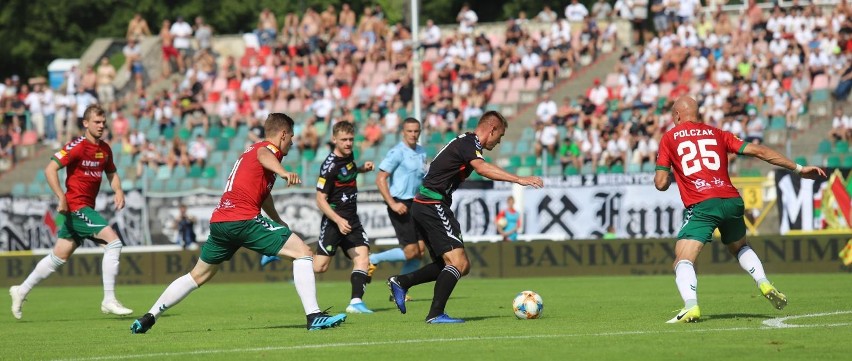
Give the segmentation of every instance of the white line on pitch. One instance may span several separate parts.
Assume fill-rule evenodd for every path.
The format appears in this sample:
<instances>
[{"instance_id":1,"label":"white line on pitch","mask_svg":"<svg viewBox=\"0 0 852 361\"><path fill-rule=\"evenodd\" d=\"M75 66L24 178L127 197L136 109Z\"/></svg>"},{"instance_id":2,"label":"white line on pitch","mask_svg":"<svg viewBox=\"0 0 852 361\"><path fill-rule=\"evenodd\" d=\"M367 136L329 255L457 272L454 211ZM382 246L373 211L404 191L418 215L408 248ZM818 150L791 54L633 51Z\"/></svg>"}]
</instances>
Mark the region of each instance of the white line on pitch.
<instances>
[{"instance_id":1,"label":"white line on pitch","mask_svg":"<svg viewBox=\"0 0 852 361\"><path fill-rule=\"evenodd\" d=\"M82 361L115 360L162 357L169 358L181 356L204 355L208 354L276 351L297 350L323 348L339 348L401 344L412 344L421 343L502 340L585 337L597 337L681 333L699 333L714 332L778 330L786 326L775 326L773 327L740 327L690 330L679 329L651 331L626 331L580 334L536 335L518 335L471 337L398 340L363 342L337 343L314 345L274 346L230 349L202 350L175 352L168 352L126 355L104 356L64 359L58 359L53 361ZM823 324L801 325L795 327L805 328L826 327L837 327L852 326L852 323L836 323L834 324ZM840 311L832 313L793 316L776 319L787 319L851 313L852 311ZM777 324L783 325L783 321ZM789 327L793 325L785 325Z\"/></svg>"},{"instance_id":2,"label":"white line on pitch","mask_svg":"<svg viewBox=\"0 0 852 361\"><path fill-rule=\"evenodd\" d=\"M810 318L817 317L830 316L844 314L848 314L852 313L852 311L834 311L836 312L819 313L798 315L769 319L762 322L765 326L777 328L789 328L808 327L812 326L797 325L792 325L784 323L789 320L804 318Z\"/></svg>"}]
</instances>

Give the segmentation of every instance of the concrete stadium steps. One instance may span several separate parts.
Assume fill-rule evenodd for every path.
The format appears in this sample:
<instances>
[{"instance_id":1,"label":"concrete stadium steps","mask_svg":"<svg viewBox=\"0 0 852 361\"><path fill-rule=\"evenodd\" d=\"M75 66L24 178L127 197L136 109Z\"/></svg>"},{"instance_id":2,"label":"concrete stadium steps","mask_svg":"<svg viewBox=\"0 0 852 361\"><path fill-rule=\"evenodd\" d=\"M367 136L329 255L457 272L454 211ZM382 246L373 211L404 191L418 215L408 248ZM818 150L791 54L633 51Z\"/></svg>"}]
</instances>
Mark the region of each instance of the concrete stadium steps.
<instances>
[{"instance_id":1,"label":"concrete stadium steps","mask_svg":"<svg viewBox=\"0 0 852 361\"><path fill-rule=\"evenodd\" d=\"M34 147L34 152L27 158L18 162L14 168L4 173L0 174L0 194L12 194L13 190L18 191L21 189L15 189L15 184L20 184L27 188L33 182L37 174L43 171L55 149L39 144ZM42 185L47 188L46 182Z\"/></svg>"}]
</instances>

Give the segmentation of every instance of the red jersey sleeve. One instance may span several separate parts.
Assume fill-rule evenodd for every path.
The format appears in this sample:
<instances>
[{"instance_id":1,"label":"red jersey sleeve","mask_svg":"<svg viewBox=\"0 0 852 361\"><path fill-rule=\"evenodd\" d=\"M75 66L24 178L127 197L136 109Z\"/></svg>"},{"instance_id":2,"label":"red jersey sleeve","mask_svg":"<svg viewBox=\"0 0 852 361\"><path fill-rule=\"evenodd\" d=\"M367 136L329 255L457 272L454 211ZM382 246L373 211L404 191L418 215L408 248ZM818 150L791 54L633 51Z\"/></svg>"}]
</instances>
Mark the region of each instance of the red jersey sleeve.
<instances>
[{"instance_id":1,"label":"red jersey sleeve","mask_svg":"<svg viewBox=\"0 0 852 361\"><path fill-rule=\"evenodd\" d=\"M78 157L79 150L83 147L73 147L72 142L63 147L52 156L51 159L61 166L59 168L63 168L69 165L72 161Z\"/></svg>"},{"instance_id":2,"label":"red jersey sleeve","mask_svg":"<svg viewBox=\"0 0 852 361\"><path fill-rule=\"evenodd\" d=\"M661 137L657 158L656 165L656 170L661 170L669 172L671 171L671 166L672 160L670 152L670 142L669 138L666 134Z\"/></svg>"},{"instance_id":3,"label":"red jersey sleeve","mask_svg":"<svg viewBox=\"0 0 852 361\"><path fill-rule=\"evenodd\" d=\"M727 131L723 131L722 134L724 144L728 153L734 153L742 155L746 144L743 140L731 133Z\"/></svg>"},{"instance_id":4,"label":"red jersey sleeve","mask_svg":"<svg viewBox=\"0 0 852 361\"><path fill-rule=\"evenodd\" d=\"M104 172L108 174L116 173L117 170L115 165L112 150L113 149L109 146L107 145L102 147L103 151L107 154L107 161L105 165Z\"/></svg>"}]
</instances>

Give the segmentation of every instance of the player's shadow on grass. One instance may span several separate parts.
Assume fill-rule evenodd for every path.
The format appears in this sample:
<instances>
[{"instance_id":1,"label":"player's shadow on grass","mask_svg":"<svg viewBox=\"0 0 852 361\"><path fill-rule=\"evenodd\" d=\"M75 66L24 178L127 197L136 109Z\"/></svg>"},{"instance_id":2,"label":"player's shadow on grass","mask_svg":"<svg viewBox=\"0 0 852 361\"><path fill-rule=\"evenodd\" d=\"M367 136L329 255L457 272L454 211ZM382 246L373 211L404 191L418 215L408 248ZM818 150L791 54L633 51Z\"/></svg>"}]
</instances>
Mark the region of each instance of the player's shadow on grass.
<instances>
[{"instance_id":1,"label":"player's shadow on grass","mask_svg":"<svg viewBox=\"0 0 852 361\"><path fill-rule=\"evenodd\" d=\"M755 319L762 320L774 318L764 314L756 314L734 313L729 314L721 314L707 315L705 319L710 320L739 319Z\"/></svg>"}]
</instances>

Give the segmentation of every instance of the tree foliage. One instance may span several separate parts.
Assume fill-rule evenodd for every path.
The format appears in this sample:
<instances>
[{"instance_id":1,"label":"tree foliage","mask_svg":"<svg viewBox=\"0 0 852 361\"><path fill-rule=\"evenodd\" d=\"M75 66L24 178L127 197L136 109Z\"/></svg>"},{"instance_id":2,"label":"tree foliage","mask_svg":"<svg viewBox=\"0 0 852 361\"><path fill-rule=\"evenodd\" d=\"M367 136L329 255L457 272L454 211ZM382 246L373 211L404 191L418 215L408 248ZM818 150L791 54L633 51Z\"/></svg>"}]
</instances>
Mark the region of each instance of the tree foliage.
<instances>
[{"instance_id":1,"label":"tree foliage","mask_svg":"<svg viewBox=\"0 0 852 361\"><path fill-rule=\"evenodd\" d=\"M218 34L230 34L250 31L256 27L258 14L264 8L270 8L277 16L281 25L286 14L292 11L302 14L308 5L321 12L329 3L339 10L342 3L348 2L356 13L360 15L366 6L381 5L390 23L401 21L407 17L408 8L404 0L298 0L290 1L268 0L19 0L2 0L0 4L0 42L4 48L0 61L0 77L18 74L26 77L46 74L46 66L55 58L79 58L94 39L102 37L123 38L129 21L137 11L146 19L154 34L158 33L163 19L173 19L180 14L190 23L195 16L204 16ZM481 21L496 21L516 16L518 10L526 10L530 18L536 15L543 3L550 3L554 10L561 14L567 1L519 0L420 0L420 14L421 24L430 18L439 24L453 23L460 8L466 1L477 12Z\"/></svg>"}]
</instances>

